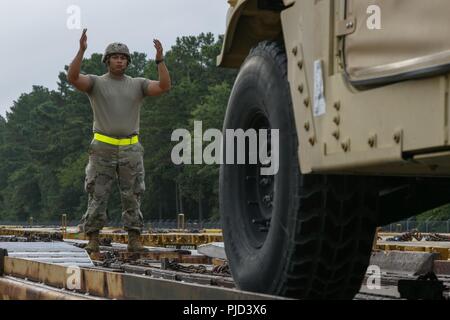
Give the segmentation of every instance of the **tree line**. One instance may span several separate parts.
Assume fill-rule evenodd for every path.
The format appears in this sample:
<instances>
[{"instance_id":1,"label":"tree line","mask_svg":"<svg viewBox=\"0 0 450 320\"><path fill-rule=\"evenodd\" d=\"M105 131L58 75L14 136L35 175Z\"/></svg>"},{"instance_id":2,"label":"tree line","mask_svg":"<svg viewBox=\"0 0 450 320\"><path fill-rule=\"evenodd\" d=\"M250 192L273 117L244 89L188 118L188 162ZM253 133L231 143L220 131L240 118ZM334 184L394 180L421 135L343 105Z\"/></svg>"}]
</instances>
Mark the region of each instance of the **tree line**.
<instances>
[{"instance_id":1,"label":"tree line","mask_svg":"<svg viewBox=\"0 0 450 320\"><path fill-rule=\"evenodd\" d=\"M87 95L75 91L68 82L66 76L67 66L58 75L58 85L56 91L40 86L34 86L31 92L22 94L13 104L5 119L0 115L0 221L23 222L33 217L34 221L41 223L59 221L62 214L67 214L69 221L78 221L86 210L87 196L84 191L85 168L88 162L88 147L92 139L92 112ZM177 213L184 213L187 220L219 219L218 198L218 177L219 167L215 165L201 165L175 166L171 160L171 152L176 142L171 142L172 131L181 128L192 130L194 121L202 121L204 130L211 128L221 129L229 96L236 76L236 70L216 68L216 57L220 53L223 37L216 38L210 33L177 38L175 45L166 53L165 59L171 74L173 87L170 93L156 98L146 98L141 108L141 130L140 139L145 149L146 191L143 198L142 209L145 220L176 219ZM133 61L126 73L131 76L158 79L156 64L143 53L133 52L132 57ZM83 60L82 73L103 75L107 71L101 60L103 54L95 53ZM118 187L114 186L110 199L108 213L111 221L118 223L121 217L121 206ZM450 219L450 204L428 212L414 219L420 221Z\"/></svg>"}]
</instances>

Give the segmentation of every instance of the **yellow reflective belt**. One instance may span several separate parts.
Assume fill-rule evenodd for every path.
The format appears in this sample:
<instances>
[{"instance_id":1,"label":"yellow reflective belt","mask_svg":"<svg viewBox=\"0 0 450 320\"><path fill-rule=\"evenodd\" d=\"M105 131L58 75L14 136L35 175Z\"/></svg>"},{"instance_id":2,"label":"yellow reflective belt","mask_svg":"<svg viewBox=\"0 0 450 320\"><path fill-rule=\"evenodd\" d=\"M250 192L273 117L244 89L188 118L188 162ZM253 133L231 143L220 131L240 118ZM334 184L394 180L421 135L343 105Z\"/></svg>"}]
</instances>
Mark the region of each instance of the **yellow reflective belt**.
<instances>
[{"instance_id":1,"label":"yellow reflective belt","mask_svg":"<svg viewBox=\"0 0 450 320\"><path fill-rule=\"evenodd\" d=\"M124 146L133 145L139 143L139 137L135 136L131 138L123 139L117 139L96 133L95 132L94 138L95 140L109 144L117 146Z\"/></svg>"}]
</instances>

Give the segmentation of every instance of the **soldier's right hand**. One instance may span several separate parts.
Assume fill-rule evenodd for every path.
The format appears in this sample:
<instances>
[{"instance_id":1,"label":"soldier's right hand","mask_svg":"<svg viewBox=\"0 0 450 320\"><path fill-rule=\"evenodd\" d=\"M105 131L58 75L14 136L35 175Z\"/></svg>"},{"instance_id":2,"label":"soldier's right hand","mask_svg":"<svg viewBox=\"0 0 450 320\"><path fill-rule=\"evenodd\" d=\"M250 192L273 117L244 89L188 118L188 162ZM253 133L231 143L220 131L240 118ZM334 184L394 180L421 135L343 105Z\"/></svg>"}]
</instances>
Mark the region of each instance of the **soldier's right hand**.
<instances>
[{"instance_id":1,"label":"soldier's right hand","mask_svg":"<svg viewBox=\"0 0 450 320\"><path fill-rule=\"evenodd\" d=\"M84 29L80 40L80 50L85 51L87 50L87 45L88 47L87 42L87 29Z\"/></svg>"}]
</instances>

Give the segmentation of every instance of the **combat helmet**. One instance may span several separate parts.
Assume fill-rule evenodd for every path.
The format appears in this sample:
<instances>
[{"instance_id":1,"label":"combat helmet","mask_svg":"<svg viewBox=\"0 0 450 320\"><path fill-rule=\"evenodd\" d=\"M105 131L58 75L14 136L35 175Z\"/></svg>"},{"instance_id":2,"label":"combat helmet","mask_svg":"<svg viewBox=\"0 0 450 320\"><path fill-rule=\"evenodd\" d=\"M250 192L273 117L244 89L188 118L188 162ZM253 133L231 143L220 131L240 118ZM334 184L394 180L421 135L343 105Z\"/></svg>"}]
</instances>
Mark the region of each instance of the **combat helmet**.
<instances>
[{"instance_id":1,"label":"combat helmet","mask_svg":"<svg viewBox=\"0 0 450 320\"><path fill-rule=\"evenodd\" d=\"M129 65L131 62L131 55L129 49L125 44L116 42L116 43L109 44L106 49L102 59L102 62L106 64L107 60L110 55L117 54L122 54L126 56L127 56Z\"/></svg>"}]
</instances>

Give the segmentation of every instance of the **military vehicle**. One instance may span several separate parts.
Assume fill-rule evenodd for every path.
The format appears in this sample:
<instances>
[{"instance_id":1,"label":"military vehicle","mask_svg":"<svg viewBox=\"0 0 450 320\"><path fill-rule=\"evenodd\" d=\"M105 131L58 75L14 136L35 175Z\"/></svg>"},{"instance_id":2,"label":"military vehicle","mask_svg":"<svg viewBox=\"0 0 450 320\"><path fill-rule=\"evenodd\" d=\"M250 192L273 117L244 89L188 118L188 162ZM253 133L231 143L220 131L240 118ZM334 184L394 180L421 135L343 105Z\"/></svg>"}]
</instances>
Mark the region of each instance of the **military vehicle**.
<instances>
[{"instance_id":1,"label":"military vehicle","mask_svg":"<svg viewBox=\"0 0 450 320\"><path fill-rule=\"evenodd\" d=\"M307 299L351 299L359 291L369 264L376 227L403 219L450 202L450 144L449 140L450 38L449 0L394 0L229 0L230 6L222 51L217 61L220 67L241 68L231 94L223 129L280 129L279 172L270 178L259 175L258 165L222 165L220 171L220 203L226 252L235 281L241 289Z\"/></svg>"}]
</instances>

